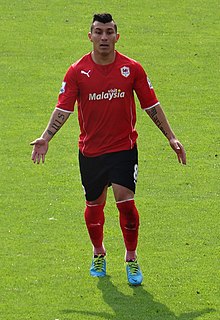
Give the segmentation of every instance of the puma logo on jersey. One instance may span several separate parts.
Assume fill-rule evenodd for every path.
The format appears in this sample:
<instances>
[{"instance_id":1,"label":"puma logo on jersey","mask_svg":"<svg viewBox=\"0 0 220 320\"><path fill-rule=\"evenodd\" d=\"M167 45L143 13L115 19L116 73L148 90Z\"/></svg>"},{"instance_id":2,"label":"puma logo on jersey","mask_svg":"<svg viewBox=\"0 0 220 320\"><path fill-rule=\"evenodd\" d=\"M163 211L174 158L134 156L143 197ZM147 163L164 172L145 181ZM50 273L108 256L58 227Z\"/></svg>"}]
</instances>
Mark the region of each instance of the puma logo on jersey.
<instances>
[{"instance_id":1,"label":"puma logo on jersey","mask_svg":"<svg viewBox=\"0 0 220 320\"><path fill-rule=\"evenodd\" d=\"M81 70L81 74L85 74L88 78L89 77L91 76L89 75L91 71L92 70L87 71Z\"/></svg>"}]
</instances>

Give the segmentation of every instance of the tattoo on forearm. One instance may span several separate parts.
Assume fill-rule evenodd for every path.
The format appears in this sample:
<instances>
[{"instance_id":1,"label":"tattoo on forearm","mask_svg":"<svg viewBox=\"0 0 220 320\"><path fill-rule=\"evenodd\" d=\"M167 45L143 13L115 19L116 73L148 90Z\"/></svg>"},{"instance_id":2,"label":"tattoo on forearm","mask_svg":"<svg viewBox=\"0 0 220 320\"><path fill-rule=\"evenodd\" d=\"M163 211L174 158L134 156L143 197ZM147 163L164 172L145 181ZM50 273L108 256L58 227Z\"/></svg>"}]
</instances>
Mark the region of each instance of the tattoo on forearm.
<instances>
[{"instance_id":1,"label":"tattoo on forearm","mask_svg":"<svg viewBox=\"0 0 220 320\"><path fill-rule=\"evenodd\" d=\"M157 111L155 107L154 106L151 110L150 108L150 117L153 118L157 113Z\"/></svg>"},{"instance_id":2,"label":"tattoo on forearm","mask_svg":"<svg viewBox=\"0 0 220 320\"><path fill-rule=\"evenodd\" d=\"M63 122L65 119L65 118L63 114L62 113L58 113L58 118L62 120Z\"/></svg>"},{"instance_id":3,"label":"tattoo on forearm","mask_svg":"<svg viewBox=\"0 0 220 320\"><path fill-rule=\"evenodd\" d=\"M168 135L164 128L162 126L158 126L159 128L166 137Z\"/></svg>"},{"instance_id":4,"label":"tattoo on forearm","mask_svg":"<svg viewBox=\"0 0 220 320\"><path fill-rule=\"evenodd\" d=\"M158 118L157 113L157 112L156 108L153 108L151 109L149 114L151 118L157 126L162 132L166 137L167 135L167 133L163 127L162 124Z\"/></svg>"},{"instance_id":5,"label":"tattoo on forearm","mask_svg":"<svg viewBox=\"0 0 220 320\"><path fill-rule=\"evenodd\" d=\"M65 117L62 113L58 113L58 116L59 120L57 119L53 120L51 127L51 129L55 129L52 131L49 129L48 128L47 132L50 136L54 136L61 127L62 127L63 123L64 121L65 123Z\"/></svg>"},{"instance_id":6,"label":"tattoo on forearm","mask_svg":"<svg viewBox=\"0 0 220 320\"><path fill-rule=\"evenodd\" d=\"M52 128L56 130L57 131L61 128L62 124L59 120L56 119L52 125Z\"/></svg>"},{"instance_id":7,"label":"tattoo on forearm","mask_svg":"<svg viewBox=\"0 0 220 320\"><path fill-rule=\"evenodd\" d=\"M53 133L48 129L47 132L50 136L53 136L55 134Z\"/></svg>"}]
</instances>

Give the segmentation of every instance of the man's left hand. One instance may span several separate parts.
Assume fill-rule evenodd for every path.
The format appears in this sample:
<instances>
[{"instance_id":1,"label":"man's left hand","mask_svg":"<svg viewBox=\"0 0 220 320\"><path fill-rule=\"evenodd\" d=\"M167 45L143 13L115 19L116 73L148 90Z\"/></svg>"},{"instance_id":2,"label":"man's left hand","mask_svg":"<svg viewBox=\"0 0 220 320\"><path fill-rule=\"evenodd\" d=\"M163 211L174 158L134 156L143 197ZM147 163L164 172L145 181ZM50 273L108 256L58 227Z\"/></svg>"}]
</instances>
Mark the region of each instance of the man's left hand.
<instances>
[{"instance_id":1,"label":"man's left hand","mask_svg":"<svg viewBox=\"0 0 220 320\"><path fill-rule=\"evenodd\" d=\"M173 138L169 141L170 143L170 145L175 152L176 152L178 159L179 163L181 163L185 165L186 165L186 153L183 146L177 139Z\"/></svg>"}]
</instances>

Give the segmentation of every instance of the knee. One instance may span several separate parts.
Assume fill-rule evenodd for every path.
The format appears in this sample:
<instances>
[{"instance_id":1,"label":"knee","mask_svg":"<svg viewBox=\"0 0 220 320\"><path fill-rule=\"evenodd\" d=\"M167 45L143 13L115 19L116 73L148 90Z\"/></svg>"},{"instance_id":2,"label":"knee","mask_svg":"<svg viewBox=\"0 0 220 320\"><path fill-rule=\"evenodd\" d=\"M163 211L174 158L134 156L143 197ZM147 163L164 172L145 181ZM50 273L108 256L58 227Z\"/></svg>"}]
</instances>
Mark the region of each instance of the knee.
<instances>
[{"instance_id":1,"label":"knee","mask_svg":"<svg viewBox=\"0 0 220 320\"><path fill-rule=\"evenodd\" d=\"M117 202L117 207L119 211L120 215L119 214L120 224L122 228L123 229L130 230L134 230L138 229L139 225L139 215L137 209L135 205L134 200L129 200L127 201L121 202Z\"/></svg>"},{"instance_id":2,"label":"knee","mask_svg":"<svg viewBox=\"0 0 220 320\"><path fill-rule=\"evenodd\" d=\"M92 206L87 204L86 206L84 215L87 226L90 225L98 224L103 225L104 223L105 218L104 217L104 205L92 205Z\"/></svg>"}]
</instances>

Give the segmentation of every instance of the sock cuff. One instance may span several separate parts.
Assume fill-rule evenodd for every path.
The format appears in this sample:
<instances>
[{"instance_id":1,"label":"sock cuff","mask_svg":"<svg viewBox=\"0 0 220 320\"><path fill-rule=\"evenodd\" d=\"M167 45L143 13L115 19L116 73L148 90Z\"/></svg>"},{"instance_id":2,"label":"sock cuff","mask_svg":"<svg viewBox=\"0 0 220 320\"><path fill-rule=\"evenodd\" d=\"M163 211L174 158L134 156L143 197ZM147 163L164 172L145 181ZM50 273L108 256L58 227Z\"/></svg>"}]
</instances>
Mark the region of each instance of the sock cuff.
<instances>
[{"instance_id":1,"label":"sock cuff","mask_svg":"<svg viewBox=\"0 0 220 320\"><path fill-rule=\"evenodd\" d=\"M116 205L120 204L118 205L128 202L134 202L134 198L130 198L132 199L120 200L122 201L118 201L117 200Z\"/></svg>"},{"instance_id":2,"label":"sock cuff","mask_svg":"<svg viewBox=\"0 0 220 320\"><path fill-rule=\"evenodd\" d=\"M102 204L90 204L87 200L86 202L86 207L93 208L102 208L102 210L105 206L105 202Z\"/></svg>"}]
</instances>

